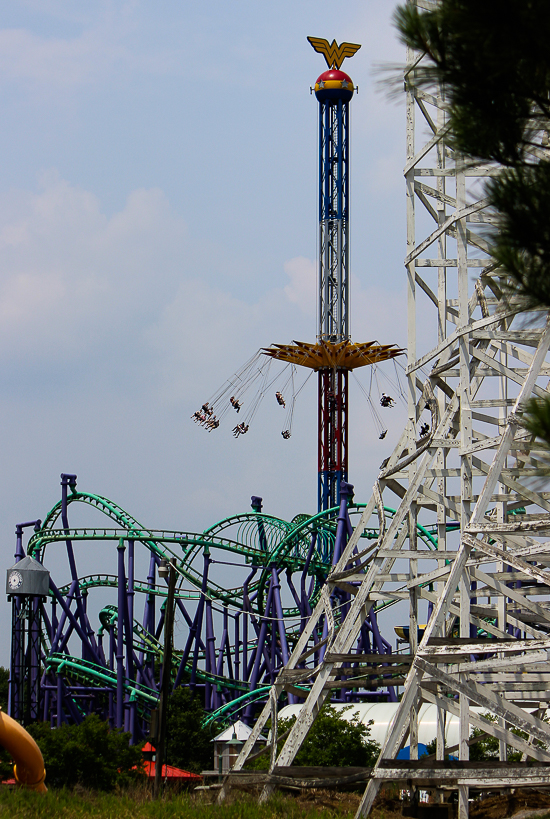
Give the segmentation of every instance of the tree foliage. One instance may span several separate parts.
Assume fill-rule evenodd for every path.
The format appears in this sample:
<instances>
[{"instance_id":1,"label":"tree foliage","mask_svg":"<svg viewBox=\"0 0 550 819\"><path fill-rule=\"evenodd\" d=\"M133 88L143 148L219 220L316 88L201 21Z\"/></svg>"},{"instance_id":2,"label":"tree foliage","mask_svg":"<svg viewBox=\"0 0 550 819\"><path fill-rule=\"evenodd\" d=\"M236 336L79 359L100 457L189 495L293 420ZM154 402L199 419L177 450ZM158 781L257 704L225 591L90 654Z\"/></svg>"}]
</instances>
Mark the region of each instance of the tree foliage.
<instances>
[{"instance_id":1,"label":"tree foliage","mask_svg":"<svg viewBox=\"0 0 550 819\"><path fill-rule=\"evenodd\" d=\"M0 706L1 710L7 713L8 697L9 669L0 666ZM10 756L8 752L0 746L0 781L6 779L13 777L13 764Z\"/></svg>"},{"instance_id":2,"label":"tree foliage","mask_svg":"<svg viewBox=\"0 0 550 819\"><path fill-rule=\"evenodd\" d=\"M478 728L472 728L471 737L483 737L470 747L469 759L473 761L490 761L499 759L499 740L489 735L483 736L484 732ZM522 758L522 752L508 745L506 749L508 762L519 762ZM527 733L513 727L512 733L524 740L528 740L529 738ZM489 721L495 723L498 721L497 716L485 712L482 716ZM539 748L547 749L539 740L535 740L534 745ZM548 721L545 717L544 722Z\"/></svg>"},{"instance_id":3,"label":"tree foliage","mask_svg":"<svg viewBox=\"0 0 550 819\"><path fill-rule=\"evenodd\" d=\"M42 752L46 770L48 787L71 787L78 784L89 788L108 791L113 789L116 784L127 784L143 776L140 770L142 759L141 746L129 746L130 734L110 729L108 724L95 715L90 715L79 725L66 725L52 729L49 723L38 723L28 726L29 733L34 737Z\"/></svg>"},{"instance_id":4,"label":"tree foliage","mask_svg":"<svg viewBox=\"0 0 550 819\"><path fill-rule=\"evenodd\" d=\"M217 730L215 726L211 729L202 728L204 713L202 702L198 694L193 694L188 687L180 687L173 692L169 700L167 726L168 730L167 745L167 759L168 763L192 772L199 773L203 770L212 768L213 762L213 745L211 741Z\"/></svg>"},{"instance_id":5,"label":"tree foliage","mask_svg":"<svg viewBox=\"0 0 550 819\"><path fill-rule=\"evenodd\" d=\"M411 3L397 8L395 21L403 43L428 55L429 65L416 71L416 80L423 84L442 83L447 97L452 144L460 151L472 157L495 161L512 167L532 161L531 150L534 144L534 136L541 127L546 128L550 115L548 92L550 84L550 57L548 47L550 31L550 5L543 0L486 0L482 3L471 0L441 0L437 7L429 11L421 11Z\"/></svg>"},{"instance_id":6,"label":"tree foliage","mask_svg":"<svg viewBox=\"0 0 550 819\"><path fill-rule=\"evenodd\" d=\"M370 767L374 764L380 751L380 745L370 738L370 725L364 725L356 715L351 721L343 717L342 712L329 705L325 705L320 711L295 757L293 765L300 766ZM278 720L278 732L279 736L291 728L297 718ZM262 755L251 766L261 769L268 767L268 755ZM353 717L353 705L346 710L350 710ZM278 743L280 751L283 743Z\"/></svg>"},{"instance_id":7,"label":"tree foliage","mask_svg":"<svg viewBox=\"0 0 550 819\"><path fill-rule=\"evenodd\" d=\"M427 56L414 70L414 81L422 86L442 85L447 103L449 132L445 139L452 147L467 158L499 163L505 167L502 173L486 182L485 192L498 215L496 228L489 232L492 257L504 291L518 298L523 308L548 310L550 306L550 138L550 4L544 0L441 0L437 6L428 11L420 11L412 2L397 8L394 19L402 41ZM526 424L532 433L550 444L549 429L538 422L550 412L550 403L544 412L531 401L525 411Z\"/></svg>"},{"instance_id":8,"label":"tree foliage","mask_svg":"<svg viewBox=\"0 0 550 819\"><path fill-rule=\"evenodd\" d=\"M8 699L9 669L4 667L0 666L0 708L7 713Z\"/></svg>"}]
</instances>

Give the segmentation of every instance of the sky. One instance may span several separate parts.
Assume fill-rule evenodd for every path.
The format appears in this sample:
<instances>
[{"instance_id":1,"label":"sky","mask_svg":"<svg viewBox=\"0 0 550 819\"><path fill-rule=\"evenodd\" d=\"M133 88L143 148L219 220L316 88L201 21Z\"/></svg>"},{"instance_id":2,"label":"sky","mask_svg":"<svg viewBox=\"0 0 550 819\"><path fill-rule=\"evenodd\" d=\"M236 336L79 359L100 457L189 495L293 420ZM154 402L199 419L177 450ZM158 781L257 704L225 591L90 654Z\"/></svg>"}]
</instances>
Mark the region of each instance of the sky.
<instances>
[{"instance_id":1,"label":"sky","mask_svg":"<svg viewBox=\"0 0 550 819\"><path fill-rule=\"evenodd\" d=\"M326 66L305 40L307 35L362 43L360 51L343 65L359 88L352 102L351 327L353 340L406 343L405 280L404 106L380 91L377 64L403 62L405 56L392 27L393 0L348 0L345 6L324 0L269 3L205 0L201 3L128 0L20 0L0 10L0 356L0 409L3 459L0 474L0 537L4 567L13 565L15 523L44 517L60 496L59 473L77 473L78 488L109 497L150 528L200 531L223 517L250 509L250 495L262 495L266 512L288 519L301 512L316 512L316 391L312 378L297 401L291 440L282 440L280 408L268 394L246 436L232 438L230 419L210 434L189 418L257 349L275 342L316 339L317 104L309 89ZM381 461L391 453L405 418L400 406L384 416L389 435L381 442L367 403L352 378L350 410L350 478L359 501L367 501ZM88 571L109 572L113 558L88 550L78 558ZM66 558L51 549L47 564L58 585L67 579ZM9 628L0 636L0 665L9 661ZM6 626L11 612L5 601L0 610Z\"/></svg>"}]
</instances>

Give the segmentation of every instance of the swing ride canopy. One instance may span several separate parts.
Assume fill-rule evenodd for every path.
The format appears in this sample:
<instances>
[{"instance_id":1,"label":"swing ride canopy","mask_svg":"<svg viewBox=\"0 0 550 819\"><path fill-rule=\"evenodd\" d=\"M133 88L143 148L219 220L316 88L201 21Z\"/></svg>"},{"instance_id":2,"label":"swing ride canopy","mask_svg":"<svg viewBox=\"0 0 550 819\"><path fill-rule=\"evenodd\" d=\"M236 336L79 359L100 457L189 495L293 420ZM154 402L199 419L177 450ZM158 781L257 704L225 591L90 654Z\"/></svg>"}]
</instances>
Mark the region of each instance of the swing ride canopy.
<instances>
[{"instance_id":1,"label":"swing ride canopy","mask_svg":"<svg viewBox=\"0 0 550 819\"><path fill-rule=\"evenodd\" d=\"M375 342L355 343L348 340L337 342L329 342L321 340L316 343L300 342L296 341L290 345L274 344L262 350L265 355L297 365L317 370L329 368L350 370L384 361L402 355L404 351L394 344L386 345L380 345Z\"/></svg>"}]
</instances>

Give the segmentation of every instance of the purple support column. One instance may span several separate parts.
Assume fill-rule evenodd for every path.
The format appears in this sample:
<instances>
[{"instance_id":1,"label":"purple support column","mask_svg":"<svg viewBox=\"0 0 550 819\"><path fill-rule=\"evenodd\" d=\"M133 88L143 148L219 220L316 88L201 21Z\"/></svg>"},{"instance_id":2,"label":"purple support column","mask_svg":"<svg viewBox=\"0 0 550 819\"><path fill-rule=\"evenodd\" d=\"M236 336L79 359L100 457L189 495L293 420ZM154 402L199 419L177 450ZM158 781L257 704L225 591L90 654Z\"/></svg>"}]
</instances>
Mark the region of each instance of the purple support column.
<instances>
[{"instance_id":1,"label":"purple support column","mask_svg":"<svg viewBox=\"0 0 550 819\"><path fill-rule=\"evenodd\" d=\"M262 551L267 552L268 550L267 540L265 532L265 528L264 523L262 519L258 519L258 529L259 541L260 547ZM262 498L257 496L251 496L251 506L254 512L260 514L262 510Z\"/></svg>"},{"instance_id":2,"label":"purple support column","mask_svg":"<svg viewBox=\"0 0 550 819\"><path fill-rule=\"evenodd\" d=\"M83 659L91 659L95 661L92 656L85 656L89 645L93 647L93 653L97 654L94 631L91 626L85 612L77 582L76 601L78 616L83 629L87 635L87 639L83 644ZM62 473L61 476L62 498L62 509L61 514L63 527L68 533L69 528L68 515L68 488L70 487L73 493L76 488L76 483L77 475ZM78 580L78 575L72 542L68 537L66 543L68 560L73 582Z\"/></svg>"},{"instance_id":3,"label":"purple support column","mask_svg":"<svg viewBox=\"0 0 550 819\"><path fill-rule=\"evenodd\" d=\"M128 582L127 605L127 628L126 641L127 649L126 653L127 675L130 680L134 680L133 645L134 603L135 590L134 592L134 540L128 540ZM128 729L131 734L131 744L135 743L135 727L137 702L130 697L128 711Z\"/></svg>"},{"instance_id":4,"label":"purple support column","mask_svg":"<svg viewBox=\"0 0 550 819\"><path fill-rule=\"evenodd\" d=\"M332 565L336 565L340 558L349 536L349 532L350 524L348 512L348 504L353 497L354 491L354 486L346 482L342 482L340 486L340 501L339 514L337 520L337 527L335 541L335 545L333 554Z\"/></svg>"},{"instance_id":5,"label":"purple support column","mask_svg":"<svg viewBox=\"0 0 550 819\"><path fill-rule=\"evenodd\" d=\"M109 627L109 670L114 671L115 658L116 654L115 629L114 624L111 623ZM108 696L109 722L111 729L116 727L115 722L116 718L115 709L115 701L114 694L111 690Z\"/></svg>"},{"instance_id":6,"label":"purple support column","mask_svg":"<svg viewBox=\"0 0 550 819\"><path fill-rule=\"evenodd\" d=\"M57 677L57 688L56 707L57 711L56 716L57 728L61 727L63 719L62 716L63 685L62 677L59 674Z\"/></svg>"},{"instance_id":7,"label":"purple support column","mask_svg":"<svg viewBox=\"0 0 550 819\"><path fill-rule=\"evenodd\" d=\"M227 608L224 608L223 621L223 629L220 644L216 669L216 674L219 676L223 676L224 664L224 655L228 637L228 612Z\"/></svg>"},{"instance_id":8,"label":"purple support column","mask_svg":"<svg viewBox=\"0 0 550 819\"><path fill-rule=\"evenodd\" d=\"M271 581L269 587L266 603L265 611L265 615L262 619L258 638L252 673L250 679L249 691L253 691L257 688L260 675L260 666L265 647L265 643L267 631L267 618L272 607L273 591L273 581ZM248 705L245 711L243 719L252 719L253 705ZM268 672L271 673L271 668L268 668Z\"/></svg>"},{"instance_id":9,"label":"purple support column","mask_svg":"<svg viewBox=\"0 0 550 819\"><path fill-rule=\"evenodd\" d=\"M155 595L151 593L146 594L143 618L143 629L150 634L155 634ZM153 589L155 584L156 570L156 563L155 556L151 553L149 564L149 572L147 578L147 584L148 588ZM146 668L154 675L154 659L152 654L150 658L141 650L139 657L139 661L143 672Z\"/></svg>"},{"instance_id":10,"label":"purple support column","mask_svg":"<svg viewBox=\"0 0 550 819\"><path fill-rule=\"evenodd\" d=\"M251 602L248 590L249 584L257 572L257 568L253 568L250 574L248 575L243 584L243 609L244 613L243 630L243 680L245 681L249 679L249 670L248 651L249 647L248 640L249 620L251 608Z\"/></svg>"},{"instance_id":11,"label":"purple support column","mask_svg":"<svg viewBox=\"0 0 550 819\"><path fill-rule=\"evenodd\" d=\"M283 665L287 664L289 656L282 606L280 592L281 586L278 572L276 568L272 566L273 596L274 606L276 615L282 656Z\"/></svg>"},{"instance_id":12,"label":"purple support column","mask_svg":"<svg viewBox=\"0 0 550 819\"><path fill-rule=\"evenodd\" d=\"M150 634L154 634L155 628L155 594L146 594L143 622L143 626ZM151 554L149 565L149 572L147 578L147 587L154 590L156 574L156 563L155 556Z\"/></svg>"},{"instance_id":13,"label":"purple support column","mask_svg":"<svg viewBox=\"0 0 550 819\"><path fill-rule=\"evenodd\" d=\"M334 549L332 559L332 565L335 566L340 558L348 538L348 530L349 516L347 510L348 502L353 496L353 485L343 481L340 486L340 503ZM322 640L328 636L328 624L325 617L322 633ZM319 651L319 661L322 661L327 649L326 643ZM334 592L331 596L331 601L338 599Z\"/></svg>"},{"instance_id":14,"label":"purple support column","mask_svg":"<svg viewBox=\"0 0 550 819\"><path fill-rule=\"evenodd\" d=\"M117 630L118 634L117 649L117 690L116 713L116 728L123 728L124 722L124 632L123 624L124 620L126 581L125 575L124 558L125 547L122 539L117 547L118 555L118 625Z\"/></svg>"},{"instance_id":15,"label":"purple support column","mask_svg":"<svg viewBox=\"0 0 550 819\"><path fill-rule=\"evenodd\" d=\"M282 659L282 666L286 666L288 662L289 656L288 646L284 621L280 592L280 582L278 572L276 568L272 566L272 574L274 581L274 607L277 619L277 623ZM290 693L288 695L288 704L296 704L296 696ZM273 639L275 630L273 626Z\"/></svg>"},{"instance_id":16,"label":"purple support column","mask_svg":"<svg viewBox=\"0 0 550 819\"><path fill-rule=\"evenodd\" d=\"M235 680L240 681L240 652L241 648L240 635L240 620L241 612L237 612L234 618L234 653L235 675Z\"/></svg>"},{"instance_id":17,"label":"purple support column","mask_svg":"<svg viewBox=\"0 0 550 819\"><path fill-rule=\"evenodd\" d=\"M206 646L206 669L207 673L216 674L215 657L215 638L212 613L212 602L208 599L205 605ZM205 707L215 710L218 707L216 685L211 685L207 681L205 691ZM209 702L208 707L206 703Z\"/></svg>"},{"instance_id":18,"label":"purple support column","mask_svg":"<svg viewBox=\"0 0 550 819\"><path fill-rule=\"evenodd\" d=\"M317 540L317 531L312 534L311 542L302 572L300 589L301 593L301 600L300 611L301 615L300 632L302 632L305 627L307 620L311 614L311 607L309 603L309 596L306 587L309 567L316 550Z\"/></svg>"},{"instance_id":19,"label":"purple support column","mask_svg":"<svg viewBox=\"0 0 550 819\"><path fill-rule=\"evenodd\" d=\"M191 650L194 646L190 684L190 687L195 688L199 648L199 644L201 636L204 609L208 588L208 573L211 560L210 555L209 548L205 545L203 556L203 573L201 590L201 594L192 627L190 629L188 637L176 678L175 687L180 685L189 657Z\"/></svg>"}]
</instances>

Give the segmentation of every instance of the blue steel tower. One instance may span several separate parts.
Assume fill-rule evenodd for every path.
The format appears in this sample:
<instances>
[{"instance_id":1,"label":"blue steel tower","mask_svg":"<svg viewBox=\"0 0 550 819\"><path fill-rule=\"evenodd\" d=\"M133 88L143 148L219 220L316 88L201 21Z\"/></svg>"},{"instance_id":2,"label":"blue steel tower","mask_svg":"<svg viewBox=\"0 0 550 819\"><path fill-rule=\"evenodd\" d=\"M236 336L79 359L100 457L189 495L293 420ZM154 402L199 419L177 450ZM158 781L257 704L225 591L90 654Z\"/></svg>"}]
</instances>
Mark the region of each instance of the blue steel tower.
<instances>
[{"instance_id":1,"label":"blue steel tower","mask_svg":"<svg viewBox=\"0 0 550 819\"><path fill-rule=\"evenodd\" d=\"M349 208L349 104L354 92L353 82L347 74L335 68L330 68L317 79L315 91L319 106L319 306L318 342L332 344L349 341L349 244L348 240ZM318 370L319 411L318 484L319 510L334 507L338 503L340 483L348 478L347 440L348 426L348 368L326 367Z\"/></svg>"},{"instance_id":2,"label":"blue steel tower","mask_svg":"<svg viewBox=\"0 0 550 819\"><path fill-rule=\"evenodd\" d=\"M354 93L354 85L349 75L340 70L343 59L354 55L361 45L344 43L339 46L324 39L307 37L313 48L324 55L328 68L315 82L315 94L319 104L319 189L318 328L316 344L296 342L292 345L273 345L263 351L274 358L318 370L318 507L320 512L339 505L341 483L348 480L348 371L401 355L401 351L393 345L379 345L373 342L357 344L351 342L349 320L349 224L350 214L349 179L349 105Z\"/></svg>"}]
</instances>

